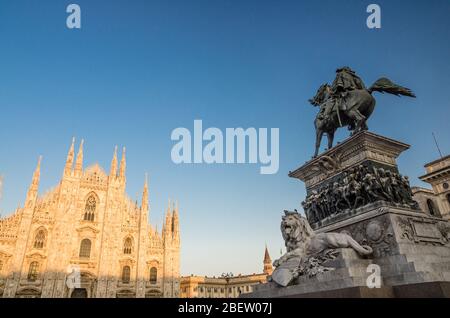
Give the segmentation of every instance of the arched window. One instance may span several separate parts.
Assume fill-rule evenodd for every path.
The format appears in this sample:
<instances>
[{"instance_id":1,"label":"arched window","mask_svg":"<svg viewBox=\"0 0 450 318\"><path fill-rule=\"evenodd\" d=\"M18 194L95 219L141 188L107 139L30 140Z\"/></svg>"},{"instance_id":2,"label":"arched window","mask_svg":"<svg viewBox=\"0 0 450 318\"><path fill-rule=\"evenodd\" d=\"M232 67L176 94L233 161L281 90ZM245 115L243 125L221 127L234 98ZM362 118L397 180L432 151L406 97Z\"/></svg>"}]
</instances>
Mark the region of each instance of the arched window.
<instances>
[{"instance_id":1,"label":"arched window","mask_svg":"<svg viewBox=\"0 0 450 318\"><path fill-rule=\"evenodd\" d=\"M150 283L152 284L156 284L157 282L157 269L156 267L152 267L150 270Z\"/></svg>"},{"instance_id":2,"label":"arched window","mask_svg":"<svg viewBox=\"0 0 450 318\"><path fill-rule=\"evenodd\" d=\"M446 196L448 202L450 205L450 194L449 192Z\"/></svg>"},{"instance_id":3,"label":"arched window","mask_svg":"<svg viewBox=\"0 0 450 318\"><path fill-rule=\"evenodd\" d=\"M46 238L46 231L43 229L39 229L35 237L34 246L34 248L38 249L42 249L44 247Z\"/></svg>"},{"instance_id":4,"label":"arched window","mask_svg":"<svg viewBox=\"0 0 450 318\"><path fill-rule=\"evenodd\" d=\"M95 213L97 204L96 198L94 195L90 195L87 200L86 203L85 207L84 220L87 221L94 221L95 217Z\"/></svg>"},{"instance_id":5,"label":"arched window","mask_svg":"<svg viewBox=\"0 0 450 318\"><path fill-rule=\"evenodd\" d=\"M130 266L124 266L122 272L122 282L126 284L130 283L130 279L131 271Z\"/></svg>"},{"instance_id":6,"label":"arched window","mask_svg":"<svg viewBox=\"0 0 450 318\"><path fill-rule=\"evenodd\" d=\"M133 245L132 240L131 238L126 238L126 239L124 243L123 253L126 254L130 254L132 253L132 249Z\"/></svg>"},{"instance_id":7,"label":"arched window","mask_svg":"<svg viewBox=\"0 0 450 318\"><path fill-rule=\"evenodd\" d=\"M91 248L91 241L88 239L84 239L81 241L80 248L79 257L82 258L90 258Z\"/></svg>"},{"instance_id":8,"label":"arched window","mask_svg":"<svg viewBox=\"0 0 450 318\"><path fill-rule=\"evenodd\" d=\"M427 204L430 215L435 216L439 215L438 214L437 212L438 212L436 207L433 201L434 200L428 199L427 200Z\"/></svg>"},{"instance_id":9,"label":"arched window","mask_svg":"<svg viewBox=\"0 0 450 318\"><path fill-rule=\"evenodd\" d=\"M37 262L32 262L29 267L29 269L27 279L30 281L35 281L38 279L39 271L39 263Z\"/></svg>"}]
</instances>

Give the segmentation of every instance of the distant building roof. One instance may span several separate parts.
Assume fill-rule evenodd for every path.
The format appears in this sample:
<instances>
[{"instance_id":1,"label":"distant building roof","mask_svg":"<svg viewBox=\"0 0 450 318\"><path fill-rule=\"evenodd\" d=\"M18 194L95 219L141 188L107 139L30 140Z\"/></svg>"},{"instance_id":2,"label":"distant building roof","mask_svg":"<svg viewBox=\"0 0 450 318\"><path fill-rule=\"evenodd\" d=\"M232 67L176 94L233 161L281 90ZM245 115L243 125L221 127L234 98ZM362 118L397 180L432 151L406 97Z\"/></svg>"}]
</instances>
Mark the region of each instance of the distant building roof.
<instances>
[{"instance_id":1,"label":"distant building roof","mask_svg":"<svg viewBox=\"0 0 450 318\"><path fill-rule=\"evenodd\" d=\"M450 158L450 155L447 155L443 157L433 161L424 165L424 167L428 167L438 163L441 161L443 161Z\"/></svg>"}]
</instances>

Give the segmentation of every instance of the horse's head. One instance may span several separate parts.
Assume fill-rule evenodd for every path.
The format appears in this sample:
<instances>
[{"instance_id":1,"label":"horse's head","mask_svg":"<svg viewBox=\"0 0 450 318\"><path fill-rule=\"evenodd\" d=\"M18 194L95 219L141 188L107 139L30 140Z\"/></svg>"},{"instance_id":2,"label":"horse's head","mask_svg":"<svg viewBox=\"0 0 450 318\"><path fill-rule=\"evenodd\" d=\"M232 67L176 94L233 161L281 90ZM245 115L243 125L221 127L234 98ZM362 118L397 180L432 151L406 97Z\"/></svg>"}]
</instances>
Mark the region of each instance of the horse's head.
<instances>
[{"instance_id":1,"label":"horse's head","mask_svg":"<svg viewBox=\"0 0 450 318\"><path fill-rule=\"evenodd\" d=\"M324 83L326 84L321 85L318 90L315 96L311 99L309 99L309 102L314 106L318 106L322 104L325 101L331 90L330 85L329 87L328 83Z\"/></svg>"}]
</instances>

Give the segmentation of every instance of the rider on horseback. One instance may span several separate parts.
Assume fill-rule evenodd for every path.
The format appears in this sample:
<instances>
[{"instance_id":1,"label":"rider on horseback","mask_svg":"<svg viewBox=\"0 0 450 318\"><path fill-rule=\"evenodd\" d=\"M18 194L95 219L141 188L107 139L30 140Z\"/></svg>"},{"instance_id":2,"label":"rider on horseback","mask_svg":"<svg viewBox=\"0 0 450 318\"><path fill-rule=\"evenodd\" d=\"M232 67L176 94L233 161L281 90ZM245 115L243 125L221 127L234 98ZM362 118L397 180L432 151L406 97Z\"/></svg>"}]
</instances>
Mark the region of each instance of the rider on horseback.
<instances>
[{"instance_id":1,"label":"rider on horseback","mask_svg":"<svg viewBox=\"0 0 450 318\"><path fill-rule=\"evenodd\" d=\"M344 92L351 90L360 89L365 89L365 85L359 76L349 67L346 66L336 70L337 75L332 85L332 89L333 93L337 93Z\"/></svg>"},{"instance_id":2,"label":"rider on horseback","mask_svg":"<svg viewBox=\"0 0 450 318\"><path fill-rule=\"evenodd\" d=\"M344 126L348 126L349 130L354 134L368 129L367 121L374 111L376 103L375 98L372 96L374 92L387 93L398 96L402 95L404 96L415 97L415 94L409 89L396 84L384 77L379 79L367 89L362 81L353 70L348 67L342 67L336 71L336 77L332 85L325 84L321 85L316 94L309 102L315 107L319 106L320 110L314 122L316 130L315 158L318 154L323 133L328 135L328 148L330 149L333 145L334 135L337 129Z\"/></svg>"},{"instance_id":3,"label":"rider on horseback","mask_svg":"<svg viewBox=\"0 0 450 318\"><path fill-rule=\"evenodd\" d=\"M347 110L346 101L346 97L349 91L360 89L365 89L365 85L359 76L349 67L346 66L336 70L336 77L332 85L329 89L331 102L327 104L323 111L323 117L328 118L333 111L337 112L341 111L345 112Z\"/></svg>"}]
</instances>

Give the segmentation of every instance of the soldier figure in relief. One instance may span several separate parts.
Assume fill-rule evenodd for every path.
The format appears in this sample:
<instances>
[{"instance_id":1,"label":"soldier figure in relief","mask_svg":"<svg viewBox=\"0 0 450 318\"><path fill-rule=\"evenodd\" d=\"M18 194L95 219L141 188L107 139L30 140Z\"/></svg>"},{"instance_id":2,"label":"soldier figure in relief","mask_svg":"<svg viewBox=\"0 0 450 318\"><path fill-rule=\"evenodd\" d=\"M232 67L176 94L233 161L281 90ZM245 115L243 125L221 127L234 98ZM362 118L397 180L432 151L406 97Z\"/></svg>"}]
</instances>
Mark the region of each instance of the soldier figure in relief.
<instances>
[{"instance_id":1,"label":"soldier figure in relief","mask_svg":"<svg viewBox=\"0 0 450 318\"><path fill-rule=\"evenodd\" d=\"M370 171L368 166L360 165L342 172L342 177L338 180L331 182L321 188L312 190L305 200L302 204L308 219L311 223L315 223L324 219L342 212L349 209L354 210L365 205L381 200L395 204L407 205L413 208L417 208L417 204L413 199L408 178L388 169L372 167Z\"/></svg>"}]
</instances>

